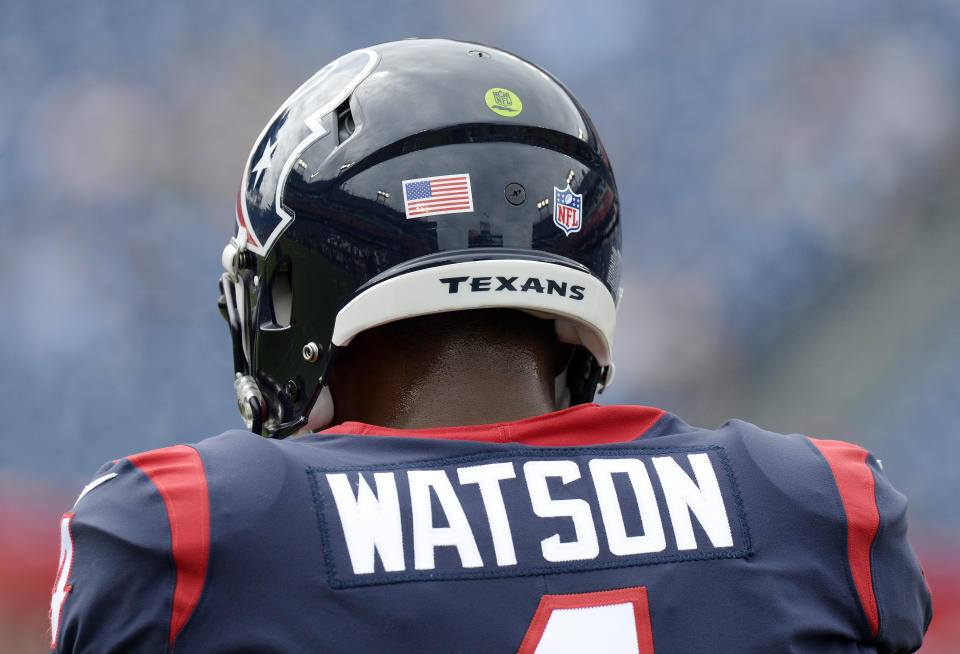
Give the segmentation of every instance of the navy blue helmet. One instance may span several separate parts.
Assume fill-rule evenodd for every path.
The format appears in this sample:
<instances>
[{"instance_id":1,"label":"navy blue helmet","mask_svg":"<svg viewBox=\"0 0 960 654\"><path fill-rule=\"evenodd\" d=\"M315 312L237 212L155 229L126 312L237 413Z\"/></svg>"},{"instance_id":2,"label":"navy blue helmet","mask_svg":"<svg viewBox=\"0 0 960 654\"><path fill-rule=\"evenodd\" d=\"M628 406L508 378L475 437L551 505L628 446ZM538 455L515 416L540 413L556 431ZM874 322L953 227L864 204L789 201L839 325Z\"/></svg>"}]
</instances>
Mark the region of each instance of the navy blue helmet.
<instances>
[{"instance_id":1,"label":"navy blue helmet","mask_svg":"<svg viewBox=\"0 0 960 654\"><path fill-rule=\"evenodd\" d=\"M591 120L571 93L549 73L510 53L484 45L446 40L403 40L351 52L324 67L287 98L257 139L244 168L236 209L237 230L224 251L220 307L233 333L236 390L243 420L255 432L275 437L326 426L333 417L332 398L326 386L337 351L365 329L410 317L465 309L514 308L554 321L559 340L577 346L569 366L557 381L557 407L586 402L612 377L611 345L619 294L621 246L618 198L613 172Z\"/></svg>"}]
</instances>

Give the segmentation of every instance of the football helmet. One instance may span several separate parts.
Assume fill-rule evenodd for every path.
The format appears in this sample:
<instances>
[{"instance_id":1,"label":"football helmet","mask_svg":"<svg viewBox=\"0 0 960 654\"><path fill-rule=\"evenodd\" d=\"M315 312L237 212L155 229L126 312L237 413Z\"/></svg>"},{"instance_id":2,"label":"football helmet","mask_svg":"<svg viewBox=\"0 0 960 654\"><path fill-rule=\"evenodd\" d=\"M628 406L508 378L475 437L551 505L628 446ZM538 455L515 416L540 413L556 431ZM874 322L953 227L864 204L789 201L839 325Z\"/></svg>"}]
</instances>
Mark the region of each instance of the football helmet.
<instances>
[{"instance_id":1,"label":"football helmet","mask_svg":"<svg viewBox=\"0 0 960 654\"><path fill-rule=\"evenodd\" d=\"M284 102L257 138L244 168L236 206L236 233L223 251L220 308L232 333L238 406L248 429L275 438L326 426L333 417L332 396L326 386L337 351L363 330L410 317L465 309L514 308L554 321L559 340L577 346L568 368L558 379L558 407L589 401L612 377L611 346L619 294L621 246L618 195L609 161L590 118L569 91L546 71L508 52L480 44L434 39L391 42L351 52L322 68Z\"/></svg>"}]
</instances>

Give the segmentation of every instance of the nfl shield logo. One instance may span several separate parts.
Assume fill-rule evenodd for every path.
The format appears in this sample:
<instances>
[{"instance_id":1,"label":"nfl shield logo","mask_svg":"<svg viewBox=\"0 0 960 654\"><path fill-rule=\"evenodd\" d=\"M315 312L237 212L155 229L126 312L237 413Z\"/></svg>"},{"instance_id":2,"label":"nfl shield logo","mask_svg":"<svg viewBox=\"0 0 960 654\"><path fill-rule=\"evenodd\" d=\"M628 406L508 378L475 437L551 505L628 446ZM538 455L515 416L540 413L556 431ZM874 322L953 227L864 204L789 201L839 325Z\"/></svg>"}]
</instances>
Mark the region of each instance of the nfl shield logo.
<instances>
[{"instance_id":1,"label":"nfl shield logo","mask_svg":"<svg viewBox=\"0 0 960 654\"><path fill-rule=\"evenodd\" d=\"M581 217L582 195L573 193L569 185L564 190L554 187L555 194L554 203L553 220L556 226L560 228L568 236L572 233L580 231L581 227Z\"/></svg>"}]
</instances>

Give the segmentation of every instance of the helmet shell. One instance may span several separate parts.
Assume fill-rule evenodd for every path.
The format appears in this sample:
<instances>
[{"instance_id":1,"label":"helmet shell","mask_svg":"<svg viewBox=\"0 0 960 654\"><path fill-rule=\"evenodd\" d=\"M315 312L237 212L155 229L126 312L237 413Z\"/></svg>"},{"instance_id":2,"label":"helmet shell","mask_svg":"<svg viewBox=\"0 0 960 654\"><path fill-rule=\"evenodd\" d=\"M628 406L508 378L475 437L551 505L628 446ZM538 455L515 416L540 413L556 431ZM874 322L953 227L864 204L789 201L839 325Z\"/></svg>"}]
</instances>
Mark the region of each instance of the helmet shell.
<instances>
[{"instance_id":1,"label":"helmet shell","mask_svg":"<svg viewBox=\"0 0 960 654\"><path fill-rule=\"evenodd\" d=\"M258 138L245 167L237 204L237 243L256 257L236 277L247 289L241 310L250 324L241 336L250 372L256 379L268 405L267 425L284 423L311 410L331 361L338 313L361 293L416 270L473 261L534 260L587 275L602 283L612 307L618 299L621 243L617 190L609 162L592 122L572 94L549 73L508 52L475 43L430 39L388 43L349 53L320 70L282 105ZM470 210L418 214L410 211L411 181L451 176L467 180ZM557 220L557 199L579 197L575 230ZM491 294L495 306L513 306L511 293ZM302 350L307 343L316 344L321 354L312 362Z\"/></svg>"}]
</instances>

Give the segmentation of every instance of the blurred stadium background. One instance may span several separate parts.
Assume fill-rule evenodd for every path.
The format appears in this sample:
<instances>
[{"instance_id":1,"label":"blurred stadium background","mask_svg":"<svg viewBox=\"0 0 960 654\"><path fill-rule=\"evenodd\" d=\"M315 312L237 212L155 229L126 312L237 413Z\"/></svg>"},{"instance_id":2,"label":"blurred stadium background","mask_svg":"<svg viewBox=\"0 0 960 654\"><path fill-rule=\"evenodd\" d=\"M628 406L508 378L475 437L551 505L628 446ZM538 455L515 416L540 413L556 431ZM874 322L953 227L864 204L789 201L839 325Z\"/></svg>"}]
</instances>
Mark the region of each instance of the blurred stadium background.
<instances>
[{"instance_id":1,"label":"blurred stadium background","mask_svg":"<svg viewBox=\"0 0 960 654\"><path fill-rule=\"evenodd\" d=\"M708 427L737 416L773 429L850 440L873 450L910 502L911 531L934 592L936 615L924 653L960 653L960 189L960 4L947 0L918 3L808 0L712 2L615 0L590 4L553 0L284 2L61 2L9 0L0 4L0 411L0 653L44 651L48 595L57 563L58 518L101 462L139 450L198 440L240 424L234 405L227 329L215 309L220 252L233 228L233 205L242 165L254 138L277 105L301 82L329 60L365 44L410 36L449 36L498 44L538 63L564 80L590 112L610 152L621 190L626 243L616 382L602 402L655 404ZM630 323L641 314L651 327L640 334Z\"/></svg>"}]
</instances>

